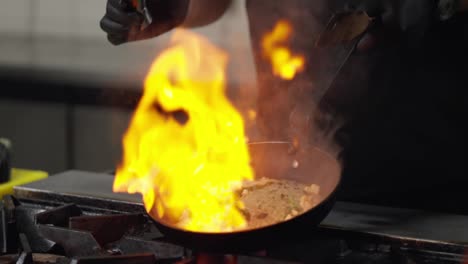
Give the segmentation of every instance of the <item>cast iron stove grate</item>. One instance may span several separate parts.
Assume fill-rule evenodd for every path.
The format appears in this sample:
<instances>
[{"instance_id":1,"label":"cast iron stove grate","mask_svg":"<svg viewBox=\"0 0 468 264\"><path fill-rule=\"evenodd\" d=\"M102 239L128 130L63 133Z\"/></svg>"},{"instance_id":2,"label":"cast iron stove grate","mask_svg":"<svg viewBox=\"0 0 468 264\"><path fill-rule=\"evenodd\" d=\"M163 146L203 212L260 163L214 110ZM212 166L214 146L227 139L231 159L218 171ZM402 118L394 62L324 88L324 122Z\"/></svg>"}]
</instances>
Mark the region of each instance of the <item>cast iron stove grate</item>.
<instances>
[{"instance_id":1,"label":"cast iron stove grate","mask_svg":"<svg viewBox=\"0 0 468 264\"><path fill-rule=\"evenodd\" d=\"M196 254L185 248L165 242L163 236L157 231L152 223L144 213L108 214L99 214L89 211L84 211L75 204L67 204L55 207L22 203L12 196L6 196L3 201L1 209L2 231L0 263L16 263L20 264L45 263L71 264L114 263L144 264L165 263L185 264L206 262L213 263L250 263L274 263L274 261L266 258L261 259L253 257L202 255Z\"/></svg>"}]
</instances>

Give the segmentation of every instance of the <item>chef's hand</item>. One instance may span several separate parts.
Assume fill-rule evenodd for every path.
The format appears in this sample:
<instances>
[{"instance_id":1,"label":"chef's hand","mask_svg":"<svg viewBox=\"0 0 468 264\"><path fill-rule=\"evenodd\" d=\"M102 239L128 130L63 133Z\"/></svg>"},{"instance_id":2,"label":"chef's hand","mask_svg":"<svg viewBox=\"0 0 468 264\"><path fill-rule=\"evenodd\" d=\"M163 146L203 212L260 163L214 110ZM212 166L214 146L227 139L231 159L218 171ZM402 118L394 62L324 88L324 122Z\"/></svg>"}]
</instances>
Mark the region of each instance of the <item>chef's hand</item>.
<instances>
[{"instance_id":1,"label":"chef's hand","mask_svg":"<svg viewBox=\"0 0 468 264\"><path fill-rule=\"evenodd\" d=\"M436 1L428 0L348 0L344 7L345 11L365 11L371 17L377 19L377 28L373 29L363 37L357 47L358 51L366 51L377 45L382 35L381 28L388 33L399 35L414 43L421 39L435 20L437 16L436 9Z\"/></svg>"},{"instance_id":2,"label":"chef's hand","mask_svg":"<svg viewBox=\"0 0 468 264\"><path fill-rule=\"evenodd\" d=\"M107 38L112 44L117 45L124 43L152 38L162 34L182 24L187 12L188 0L157 1L151 0L147 0L147 7L154 21L142 31L141 26L143 19L142 15L138 13L130 6L131 0L108 0L106 8L106 15L101 19L100 24L101 28L107 33Z\"/></svg>"}]
</instances>

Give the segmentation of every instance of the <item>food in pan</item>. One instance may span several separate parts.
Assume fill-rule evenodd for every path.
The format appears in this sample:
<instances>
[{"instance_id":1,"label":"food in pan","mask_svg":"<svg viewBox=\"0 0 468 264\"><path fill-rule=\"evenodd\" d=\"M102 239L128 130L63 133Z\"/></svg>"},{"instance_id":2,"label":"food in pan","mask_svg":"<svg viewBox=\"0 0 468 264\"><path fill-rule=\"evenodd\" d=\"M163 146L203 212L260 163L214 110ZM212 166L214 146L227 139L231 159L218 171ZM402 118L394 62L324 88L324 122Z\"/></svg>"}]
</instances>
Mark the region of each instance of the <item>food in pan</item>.
<instances>
[{"instance_id":1,"label":"food in pan","mask_svg":"<svg viewBox=\"0 0 468 264\"><path fill-rule=\"evenodd\" d=\"M309 210L315 206L321 201L320 196L320 187L315 184L307 185L299 182L287 180L279 180L264 178L244 183L240 192L240 196L245 208L242 211L248 222L248 229L270 225L290 219L304 212Z\"/></svg>"}]
</instances>

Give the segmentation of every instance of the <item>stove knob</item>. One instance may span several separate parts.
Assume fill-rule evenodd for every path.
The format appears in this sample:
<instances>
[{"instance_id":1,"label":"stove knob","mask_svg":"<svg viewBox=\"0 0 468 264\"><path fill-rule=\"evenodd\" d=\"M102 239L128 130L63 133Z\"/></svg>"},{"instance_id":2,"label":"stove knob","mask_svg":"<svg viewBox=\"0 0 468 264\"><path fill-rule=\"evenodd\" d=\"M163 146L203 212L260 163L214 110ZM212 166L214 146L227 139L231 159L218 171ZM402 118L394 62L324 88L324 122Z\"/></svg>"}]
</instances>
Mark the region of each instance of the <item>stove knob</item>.
<instances>
[{"instance_id":1,"label":"stove knob","mask_svg":"<svg viewBox=\"0 0 468 264\"><path fill-rule=\"evenodd\" d=\"M8 182L10 179L11 174L10 155L10 143L8 140L0 138L0 184L3 183Z\"/></svg>"}]
</instances>

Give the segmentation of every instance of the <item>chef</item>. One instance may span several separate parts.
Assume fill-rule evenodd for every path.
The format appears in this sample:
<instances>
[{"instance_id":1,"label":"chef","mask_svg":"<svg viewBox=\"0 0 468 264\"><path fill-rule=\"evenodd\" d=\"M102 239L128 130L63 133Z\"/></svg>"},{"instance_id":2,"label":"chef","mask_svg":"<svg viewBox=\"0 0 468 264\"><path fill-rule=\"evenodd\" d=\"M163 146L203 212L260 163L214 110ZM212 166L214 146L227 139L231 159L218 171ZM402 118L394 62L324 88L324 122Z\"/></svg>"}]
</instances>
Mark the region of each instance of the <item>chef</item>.
<instances>
[{"instance_id":1,"label":"chef","mask_svg":"<svg viewBox=\"0 0 468 264\"><path fill-rule=\"evenodd\" d=\"M286 139L288 120L291 104L288 100L288 90L277 86L282 84L272 73L270 63L261 57L261 37L272 28L279 19L288 19L294 26L293 50L306 56L316 37L334 12L360 10L375 18L376 24L361 40L356 51L347 63L334 84L334 91L340 91L331 102L331 112L345 120L334 137L342 149L340 157L344 165L343 182L340 193L340 199L361 202L467 213L468 205L455 202L463 199L468 180L465 151L468 147L468 132L464 124L468 111L468 17L463 14L452 14L461 1L439 0L296 0L284 1L262 0L245 0L249 23L251 40L258 76L259 98L259 123L264 136L271 139ZM143 18L136 13L123 0L108 0L105 15L101 21L101 27L107 34L108 40L115 45L152 38L180 26L193 27L206 25L220 18L229 6L230 0L181 0L163 1L147 0L147 9L154 21L144 30L139 29ZM299 86L300 82L292 80L288 87ZM307 69L301 74L307 76Z\"/></svg>"}]
</instances>

